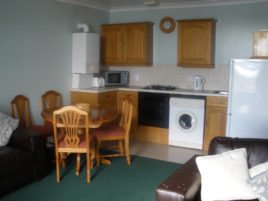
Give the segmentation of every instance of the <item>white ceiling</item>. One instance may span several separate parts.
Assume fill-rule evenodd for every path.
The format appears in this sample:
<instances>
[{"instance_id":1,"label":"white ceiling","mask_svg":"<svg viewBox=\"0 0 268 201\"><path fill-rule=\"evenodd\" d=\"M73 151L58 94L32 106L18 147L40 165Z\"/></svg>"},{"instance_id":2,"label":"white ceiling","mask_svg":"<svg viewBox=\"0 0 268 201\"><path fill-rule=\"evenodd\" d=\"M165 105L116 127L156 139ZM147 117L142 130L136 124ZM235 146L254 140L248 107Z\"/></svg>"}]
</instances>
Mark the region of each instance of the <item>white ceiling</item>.
<instances>
[{"instance_id":1,"label":"white ceiling","mask_svg":"<svg viewBox=\"0 0 268 201\"><path fill-rule=\"evenodd\" d=\"M155 9L170 8L192 7L209 6L222 5L243 4L263 2L268 2L268 0L56 0L56 1L65 3L69 3L94 8L107 11L114 12L130 10ZM150 3L154 4L149 6L144 4L146 4L146 2L150 4Z\"/></svg>"}]
</instances>

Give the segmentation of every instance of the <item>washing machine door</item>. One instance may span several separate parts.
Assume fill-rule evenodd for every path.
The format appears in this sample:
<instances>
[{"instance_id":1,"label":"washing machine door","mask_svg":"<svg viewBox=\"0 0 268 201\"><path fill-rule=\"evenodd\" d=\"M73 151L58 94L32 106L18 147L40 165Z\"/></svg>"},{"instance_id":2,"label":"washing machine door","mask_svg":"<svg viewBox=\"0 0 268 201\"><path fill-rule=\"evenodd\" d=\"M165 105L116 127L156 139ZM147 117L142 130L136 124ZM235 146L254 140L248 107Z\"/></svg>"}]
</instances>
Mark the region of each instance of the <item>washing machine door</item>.
<instances>
[{"instance_id":1,"label":"washing machine door","mask_svg":"<svg viewBox=\"0 0 268 201\"><path fill-rule=\"evenodd\" d=\"M176 127L180 130L184 132L191 132L196 128L197 124L197 119L195 115L190 111L181 111L176 115L175 124L176 122Z\"/></svg>"}]
</instances>

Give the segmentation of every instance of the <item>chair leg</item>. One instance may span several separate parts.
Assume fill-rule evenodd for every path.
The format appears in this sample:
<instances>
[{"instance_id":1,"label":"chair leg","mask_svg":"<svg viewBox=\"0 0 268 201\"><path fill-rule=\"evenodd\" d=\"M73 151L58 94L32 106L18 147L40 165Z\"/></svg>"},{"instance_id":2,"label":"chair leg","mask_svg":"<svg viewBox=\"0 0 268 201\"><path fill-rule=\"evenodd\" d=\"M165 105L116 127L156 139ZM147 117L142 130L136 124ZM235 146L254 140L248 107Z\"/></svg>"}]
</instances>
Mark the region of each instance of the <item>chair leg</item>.
<instances>
[{"instance_id":1,"label":"chair leg","mask_svg":"<svg viewBox=\"0 0 268 201\"><path fill-rule=\"evenodd\" d=\"M58 152L56 155L56 180L58 184L60 181L60 157Z\"/></svg>"},{"instance_id":2,"label":"chair leg","mask_svg":"<svg viewBox=\"0 0 268 201\"><path fill-rule=\"evenodd\" d=\"M60 167L61 165L64 169L66 166L65 159L67 158L65 154L66 153L60 153L60 158L59 163L60 161Z\"/></svg>"},{"instance_id":3,"label":"chair leg","mask_svg":"<svg viewBox=\"0 0 268 201\"><path fill-rule=\"evenodd\" d=\"M90 168L93 169L94 164L94 160L96 157L96 149L94 143L93 143L92 147L93 146L91 150L90 156L91 164Z\"/></svg>"},{"instance_id":4,"label":"chair leg","mask_svg":"<svg viewBox=\"0 0 268 201\"><path fill-rule=\"evenodd\" d=\"M81 160L80 153L77 153L76 166L76 175L78 176L80 172L80 164Z\"/></svg>"},{"instance_id":5,"label":"chair leg","mask_svg":"<svg viewBox=\"0 0 268 201\"><path fill-rule=\"evenodd\" d=\"M96 154L97 168L100 164L100 149L101 141L97 140L96 141Z\"/></svg>"},{"instance_id":6,"label":"chair leg","mask_svg":"<svg viewBox=\"0 0 268 201\"><path fill-rule=\"evenodd\" d=\"M125 140L125 151L127 163L129 166L131 164L129 150L129 142L126 138Z\"/></svg>"},{"instance_id":7,"label":"chair leg","mask_svg":"<svg viewBox=\"0 0 268 201\"><path fill-rule=\"evenodd\" d=\"M118 144L119 142L119 146L120 154L123 154L124 153L122 140L119 140Z\"/></svg>"},{"instance_id":8,"label":"chair leg","mask_svg":"<svg viewBox=\"0 0 268 201\"><path fill-rule=\"evenodd\" d=\"M90 154L88 153L86 153L86 161L87 159L86 166L86 179L87 183L90 183L90 175L91 163Z\"/></svg>"}]
</instances>

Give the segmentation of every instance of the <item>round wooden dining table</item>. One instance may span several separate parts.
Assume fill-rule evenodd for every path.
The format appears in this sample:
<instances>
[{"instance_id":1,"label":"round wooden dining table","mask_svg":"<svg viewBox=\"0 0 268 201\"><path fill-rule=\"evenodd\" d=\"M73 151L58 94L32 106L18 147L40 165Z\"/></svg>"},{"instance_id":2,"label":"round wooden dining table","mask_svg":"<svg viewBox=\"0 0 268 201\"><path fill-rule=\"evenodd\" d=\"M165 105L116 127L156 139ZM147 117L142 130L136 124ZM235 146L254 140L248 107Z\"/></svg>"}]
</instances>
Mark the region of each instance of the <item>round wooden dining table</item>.
<instances>
[{"instance_id":1,"label":"round wooden dining table","mask_svg":"<svg viewBox=\"0 0 268 201\"><path fill-rule=\"evenodd\" d=\"M115 108L110 106L103 106L103 107L91 105L90 107L89 114L89 123L88 125L90 129L98 128L102 125L113 121L117 118L118 114ZM44 121L47 122L51 123L53 126L53 112L61 108L49 108L51 109L47 109L41 112L41 115ZM103 158L102 157L101 162L102 164L106 165L110 165L111 163L111 161L107 159Z\"/></svg>"},{"instance_id":2,"label":"round wooden dining table","mask_svg":"<svg viewBox=\"0 0 268 201\"><path fill-rule=\"evenodd\" d=\"M102 124L114 121L117 117L117 110L112 107L106 106L102 107L98 106L90 106L89 119L89 128L99 128ZM51 109L47 109L41 112L41 115L43 119L45 122L50 122L52 125L53 123L53 112L61 108L49 108Z\"/></svg>"}]
</instances>

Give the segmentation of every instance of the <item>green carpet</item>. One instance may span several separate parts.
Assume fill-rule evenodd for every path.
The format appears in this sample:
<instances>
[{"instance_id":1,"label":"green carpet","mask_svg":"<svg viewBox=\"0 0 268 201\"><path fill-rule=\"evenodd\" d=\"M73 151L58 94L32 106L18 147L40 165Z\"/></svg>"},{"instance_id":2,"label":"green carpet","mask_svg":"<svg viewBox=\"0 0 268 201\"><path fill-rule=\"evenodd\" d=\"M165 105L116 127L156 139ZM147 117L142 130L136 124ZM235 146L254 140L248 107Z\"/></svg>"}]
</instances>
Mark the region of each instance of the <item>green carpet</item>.
<instances>
[{"instance_id":1,"label":"green carpet","mask_svg":"<svg viewBox=\"0 0 268 201\"><path fill-rule=\"evenodd\" d=\"M113 158L111 166L101 166L92 170L92 179L90 184L86 184L85 170L83 166L80 176L75 176L75 166L73 162L67 165L66 169L61 172L63 176L59 184L56 183L54 170L46 177L42 181L34 182L11 193L1 199L1 201L58 201L155 201L155 191L158 185L169 175L179 167L179 164L173 163L136 156L132 156L132 162L131 167L127 165L125 158Z\"/></svg>"}]
</instances>

